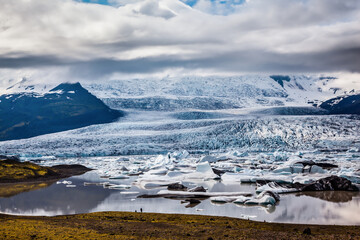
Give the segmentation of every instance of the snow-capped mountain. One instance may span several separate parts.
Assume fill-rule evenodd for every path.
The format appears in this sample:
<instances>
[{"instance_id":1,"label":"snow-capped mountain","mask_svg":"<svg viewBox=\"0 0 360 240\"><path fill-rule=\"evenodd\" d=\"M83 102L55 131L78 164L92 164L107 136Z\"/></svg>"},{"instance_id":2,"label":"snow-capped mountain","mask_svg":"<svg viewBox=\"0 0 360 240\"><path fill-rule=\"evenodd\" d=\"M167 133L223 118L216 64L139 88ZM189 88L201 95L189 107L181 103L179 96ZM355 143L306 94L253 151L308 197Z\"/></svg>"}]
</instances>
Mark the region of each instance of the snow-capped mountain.
<instances>
[{"instance_id":1,"label":"snow-capped mountain","mask_svg":"<svg viewBox=\"0 0 360 240\"><path fill-rule=\"evenodd\" d=\"M114 80L97 83L84 83L83 86L93 94L104 101L109 106L116 109L133 109L159 111L177 111L185 109L197 109L206 110L227 109L272 106L307 106L322 103L320 102L348 93L334 84L335 78L331 77L307 76L285 76L279 75L273 76L251 75L249 76L240 76L222 77L218 76L198 77L194 76L120 80ZM25 78L14 84L14 83L1 90L2 93L30 92L45 93L54 87L55 84L33 84L32 81Z\"/></svg>"},{"instance_id":2,"label":"snow-capped mountain","mask_svg":"<svg viewBox=\"0 0 360 240\"><path fill-rule=\"evenodd\" d=\"M47 93L59 84L54 83L48 84L40 84L35 82L35 80L24 77L17 81L16 81L12 79L5 83L0 87L0 95L5 94L27 93L35 93L42 94Z\"/></svg>"},{"instance_id":3,"label":"snow-capped mountain","mask_svg":"<svg viewBox=\"0 0 360 240\"><path fill-rule=\"evenodd\" d=\"M360 94L356 94L352 95L346 96L341 96L327 100L320 105L320 107L327 110L332 114L360 114Z\"/></svg>"},{"instance_id":4,"label":"snow-capped mountain","mask_svg":"<svg viewBox=\"0 0 360 240\"><path fill-rule=\"evenodd\" d=\"M101 99L111 107L118 109L134 109L162 111L169 111L187 109L196 109L207 110L272 106L304 106L318 104L328 99L347 93L339 87L334 87L333 81L336 79L332 77L304 76L253 76L219 77L181 77L175 78L171 77L159 79L139 79L110 81L105 83L87 84L85 86L88 90Z\"/></svg>"},{"instance_id":5,"label":"snow-capped mountain","mask_svg":"<svg viewBox=\"0 0 360 240\"><path fill-rule=\"evenodd\" d=\"M144 154L161 153L178 149L186 149L194 152L227 149L239 149L255 151L267 151L279 149L296 150L315 148L341 148L358 147L358 119L345 116L328 116L326 111L311 105L348 93L333 84L335 78L329 77L286 76L240 76L236 77L187 77L151 79L114 80L101 83L82 84L85 88L112 108L125 110L128 114L114 123L90 126L70 131L44 135L29 139L0 142L0 154L22 154L27 156L42 155L72 156L91 155ZM35 94L34 90L42 93L38 96L46 96L50 85L31 84L30 80L26 79L4 91L11 92L27 92L21 94ZM71 95L71 90L54 88L55 93L66 92Z\"/></svg>"},{"instance_id":6,"label":"snow-capped mountain","mask_svg":"<svg viewBox=\"0 0 360 240\"><path fill-rule=\"evenodd\" d=\"M64 83L43 94L32 92L25 92L10 94L5 94L0 96L0 140L6 140L27 138L43 134L67 130L87 126L93 124L107 123L113 121L124 114L119 111L110 109L100 100L91 94L78 83L74 84Z\"/></svg>"}]
</instances>

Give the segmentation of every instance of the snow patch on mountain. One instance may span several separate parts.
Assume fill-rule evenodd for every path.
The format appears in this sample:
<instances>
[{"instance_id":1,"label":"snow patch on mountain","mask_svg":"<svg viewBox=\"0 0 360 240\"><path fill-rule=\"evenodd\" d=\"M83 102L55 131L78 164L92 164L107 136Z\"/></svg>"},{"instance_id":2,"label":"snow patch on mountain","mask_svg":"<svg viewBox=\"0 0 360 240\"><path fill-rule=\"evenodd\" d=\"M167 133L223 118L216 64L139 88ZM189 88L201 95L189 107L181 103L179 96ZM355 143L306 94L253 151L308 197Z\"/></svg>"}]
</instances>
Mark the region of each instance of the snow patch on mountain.
<instances>
[{"instance_id":1,"label":"snow patch on mountain","mask_svg":"<svg viewBox=\"0 0 360 240\"><path fill-rule=\"evenodd\" d=\"M293 76L284 76L278 75L277 77L284 80L280 81L273 76L259 75L245 75L243 76L209 76L205 77L193 76L138 79L118 80L110 80L105 82L95 83L83 83L84 87L111 107L118 109L135 109L165 111L174 111L184 109L198 109L207 110L258 107L261 106L301 106L317 104L328 99L348 93L339 86L334 85L336 78L332 77L307 76L303 75ZM26 78L14 83L13 81L1 89L1 93L8 94L22 92L30 92L45 93L55 87L55 84L33 84L33 81Z\"/></svg>"},{"instance_id":2,"label":"snow patch on mountain","mask_svg":"<svg viewBox=\"0 0 360 240\"><path fill-rule=\"evenodd\" d=\"M88 90L98 97L102 99L111 107L120 109L122 108L152 110L171 111L183 108L192 109L219 109L242 108L265 106L301 106L317 104L332 97L344 94L343 90L334 91L332 82L336 78L313 76L283 76L289 79L280 83L269 76L255 75L243 76L222 77L216 76L198 77L194 76L182 77L170 77L159 79L143 79L121 80L114 80L103 83L89 84L85 86ZM207 102L207 106L200 102L202 101Z\"/></svg>"}]
</instances>

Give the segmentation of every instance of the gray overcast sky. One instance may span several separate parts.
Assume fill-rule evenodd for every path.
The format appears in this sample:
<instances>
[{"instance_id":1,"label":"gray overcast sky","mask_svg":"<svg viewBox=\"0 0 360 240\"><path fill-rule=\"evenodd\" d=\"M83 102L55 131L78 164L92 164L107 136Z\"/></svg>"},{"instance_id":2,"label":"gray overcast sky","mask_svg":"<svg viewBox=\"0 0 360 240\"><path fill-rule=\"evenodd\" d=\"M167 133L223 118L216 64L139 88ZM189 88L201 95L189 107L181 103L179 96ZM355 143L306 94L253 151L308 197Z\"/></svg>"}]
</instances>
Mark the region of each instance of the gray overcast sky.
<instances>
[{"instance_id":1,"label":"gray overcast sky","mask_svg":"<svg viewBox=\"0 0 360 240\"><path fill-rule=\"evenodd\" d=\"M110 76L124 76L174 74L222 74L263 73L353 73L357 75L360 71L360 0L270 0L217 1L203 0L192 1L164 0L104 0L108 5L90 4L72 0L0 0L0 75L2 80L24 74L40 76L81 79L105 79Z\"/></svg>"}]
</instances>

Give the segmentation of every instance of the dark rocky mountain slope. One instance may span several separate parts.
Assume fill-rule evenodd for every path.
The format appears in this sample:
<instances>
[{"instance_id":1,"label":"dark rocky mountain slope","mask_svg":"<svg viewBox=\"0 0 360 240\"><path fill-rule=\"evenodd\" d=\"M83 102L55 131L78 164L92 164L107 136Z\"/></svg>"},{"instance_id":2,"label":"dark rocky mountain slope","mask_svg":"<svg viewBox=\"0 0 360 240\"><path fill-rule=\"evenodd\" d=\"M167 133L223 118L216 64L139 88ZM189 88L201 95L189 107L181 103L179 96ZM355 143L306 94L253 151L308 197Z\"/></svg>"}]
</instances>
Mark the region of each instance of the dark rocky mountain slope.
<instances>
[{"instance_id":1,"label":"dark rocky mountain slope","mask_svg":"<svg viewBox=\"0 0 360 240\"><path fill-rule=\"evenodd\" d=\"M337 97L326 101L321 104L320 107L327 110L332 114L360 114L360 94L356 94L358 95L342 96Z\"/></svg>"},{"instance_id":2,"label":"dark rocky mountain slope","mask_svg":"<svg viewBox=\"0 0 360 240\"><path fill-rule=\"evenodd\" d=\"M72 84L68 83L64 83L59 85L45 94L31 93L20 93L4 95L0 95L0 141L27 138L39 135L78 128L94 124L108 123L114 121L120 117L124 116L124 112L111 109L107 106L99 99L90 93L78 83Z\"/></svg>"}]
</instances>

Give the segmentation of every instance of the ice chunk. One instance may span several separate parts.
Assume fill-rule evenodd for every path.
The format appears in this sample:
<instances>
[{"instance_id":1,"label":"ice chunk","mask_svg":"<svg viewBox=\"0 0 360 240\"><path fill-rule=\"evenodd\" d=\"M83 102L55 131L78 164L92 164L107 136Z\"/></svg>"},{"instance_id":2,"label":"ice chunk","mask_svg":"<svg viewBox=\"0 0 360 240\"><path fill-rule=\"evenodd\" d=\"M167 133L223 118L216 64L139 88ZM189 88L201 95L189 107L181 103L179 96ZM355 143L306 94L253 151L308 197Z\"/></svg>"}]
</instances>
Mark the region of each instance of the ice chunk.
<instances>
[{"instance_id":1,"label":"ice chunk","mask_svg":"<svg viewBox=\"0 0 360 240\"><path fill-rule=\"evenodd\" d=\"M239 196L234 202L234 203L239 204L243 204L247 201L251 200L252 198L253 197Z\"/></svg>"},{"instance_id":2,"label":"ice chunk","mask_svg":"<svg viewBox=\"0 0 360 240\"><path fill-rule=\"evenodd\" d=\"M338 176L345 178L349 180L353 183L359 184L360 182L360 176L355 175L355 174L348 173L346 174L341 174Z\"/></svg>"},{"instance_id":3,"label":"ice chunk","mask_svg":"<svg viewBox=\"0 0 360 240\"><path fill-rule=\"evenodd\" d=\"M241 196L236 199L237 200L232 201L237 204L254 205L275 205L280 199L279 195L276 193L275 193L268 191L264 191L257 196L255 197Z\"/></svg>"},{"instance_id":4,"label":"ice chunk","mask_svg":"<svg viewBox=\"0 0 360 240\"><path fill-rule=\"evenodd\" d=\"M235 151L231 154L234 156L239 157L244 157L249 156L249 153L247 152L243 152L241 153L237 151Z\"/></svg>"},{"instance_id":5,"label":"ice chunk","mask_svg":"<svg viewBox=\"0 0 360 240\"><path fill-rule=\"evenodd\" d=\"M178 191L160 190L157 194L153 195L142 195L138 197L141 198L146 198L163 197L167 197L172 198L170 197L177 198L181 197L184 198L205 197L223 197L238 196L236 197L243 196L251 196L253 195L249 192L192 192Z\"/></svg>"},{"instance_id":6,"label":"ice chunk","mask_svg":"<svg viewBox=\"0 0 360 240\"><path fill-rule=\"evenodd\" d=\"M256 192L259 193L267 191L270 191L276 193L282 193L299 192L300 190L300 189L289 187L284 186L274 182L270 182L262 186L257 187Z\"/></svg>"},{"instance_id":7,"label":"ice chunk","mask_svg":"<svg viewBox=\"0 0 360 240\"><path fill-rule=\"evenodd\" d=\"M207 162L211 163L219 161L218 160L217 158L213 156L208 155L203 157L202 157L200 161L201 162Z\"/></svg>"},{"instance_id":8,"label":"ice chunk","mask_svg":"<svg viewBox=\"0 0 360 240\"><path fill-rule=\"evenodd\" d=\"M229 203L233 202L239 198L244 196L220 196L218 197L210 197L210 201L217 203Z\"/></svg>"},{"instance_id":9,"label":"ice chunk","mask_svg":"<svg viewBox=\"0 0 360 240\"><path fill-rule=\"evenodd\" d=\"M112 189L121 190L129 189L132 187L129 185L113 185L108 187L110 188L108 189Z\"/></svg>"},{"instance_id":10,"label":"ice chunk","mask_svg":"<svg viewBox=\"0 0 360 240\"><path fill-rule=\"evenodd\" d=\"M148 171L146 174L155 175L163 175L167 174L168 170L169 169L161 168L160 169L156 169Z\"/></svg>"},{"instance_id":11,"label":"ice chunk","mask_svg":"<svg viewBox=\"0 0 360 240\"><path fill-rule=\"evenodd\" d=\"M170 154L171 157L177 160L185 159L186 158L190 155L188 151L184 150L182 151L176 151Z\"/></svg>"},{"instance_id":12,"label":"ice chunk","mask_svg":"<svg viewBox=\"0 0 360 240\"><path fill-rule=\"evenodd\" d=\"M255 172L251 174L251 172L246 173L239 173L241 174L235 173L226 173L221 176L222 181L234 182L249 183L254 183L259 180L269 182L289 183L293 183L292 176L290 175L286 175L270 174L270 173L262 175L260 172L260 174Z\"/></svg>"},{"instance_id":13,"label":"ice chunk","mask_svg":"<svg viewBox=\"0 0 360 240\"><path fill-rule=\"evenodd\" d=\"M128 179L129 177L125 175L119 175L117 176L112 176L108 178L110 179Z\"/></svg>"},{"instance_id":14,"label":"ice chunk","mask_svg":"<svg viewBox=\"0 0 360 240\"><path fill-rule=\"evenodd\" d=\"M360 149L355 147L352 147L347 151L352 153L356 152L360 152Z\"/></svg>"},{"instance_id":15,"label":"ice chunk","mask_svg":"<svg viewBox=\"0 0 360 240\"><path fill-rule=\"evenodd\" d=\"M62 181L57 181L56 184L58 184L71 185L72 183L72 181L64 180Z\"/></svg>"},{"instance_id":16,"label":"ice chunk","mask_svg":"<svg viewBox=\"0 0 360 240\"><path fill-rule=\"evenodd\" d=\"M247 201L245 201L244 205L275 205L277 202L279 198L278 195L274 195L274 193L266 191L267 192L263 192L259 195L258 196L251 199Z\"/></svg>"},{"instance_id":17,"label":"ice chunk","mask_svg":"<svg viewBox=\"0 0 360 240\"><path fill-rule=\"evenodd\" d=\"M311 166L310 171L310 173L326 173L326 171L322 168L316 165L312 165L314 166Z\"/></svg>"},{"instance_id":18,"label":"ice chunk","mask_svg":"<svg viewBox=\"0 0 360 240\"><path fill-rule=\"evenodd\" d=\"M192 188L187 191L191 192L206 192L206 189L202 186L198 186L193 188Z\"/></svg>"},{"instance_id":19,"label":"ice chunk","mask_svg":"<svg viewBox=\"0 0 360 240\"><path fill-rule=\"evenodd\" d=\"M196 167L196 175L192 174L191 178L197 177L195 178L213 179L218 178L218 175L216 175L208 162L202 162L204 163L199 163Z\"/></svg>"},{"instance_id":20,"label":"ice chunk","mask_svg":"<svg viewBox=\"0 0 360 240\"><path fill-rule=\"evenodd\" d=\"M288 158L288 153L286 152L281 152L277 151L273 153L274 161L283 161L283 162L287 161L289 157Z\"/></svg>"},{"instance_id":21,"label":"ice chunk","mask_svg":"<svg viewBox=\"0 0 360 240\"><path fill-rule=\"evenodd\" d=\"M288 173L302 173L303 169L303 165L301 164L294 164L294 165L278 167L277 169L273 170L273 173L281 173L279 174Z\"/></svg>"},{"instance_id":22,"label":"ice chunk","mask_svg":"<svg viewBox=\"0 0 360 240\"><path fill-rule=\"evenodd\" d=\"M184 174L182 172L178 171L169 171L166 175L167 177L172 178L178 178L183 176Z\"/></svg>"}]
</instances>

